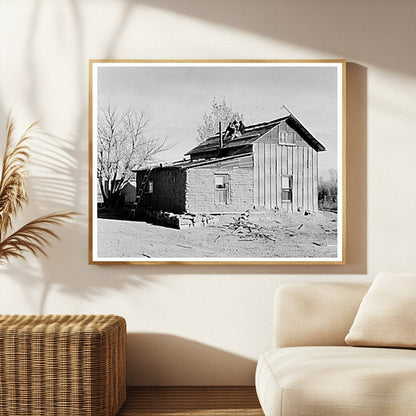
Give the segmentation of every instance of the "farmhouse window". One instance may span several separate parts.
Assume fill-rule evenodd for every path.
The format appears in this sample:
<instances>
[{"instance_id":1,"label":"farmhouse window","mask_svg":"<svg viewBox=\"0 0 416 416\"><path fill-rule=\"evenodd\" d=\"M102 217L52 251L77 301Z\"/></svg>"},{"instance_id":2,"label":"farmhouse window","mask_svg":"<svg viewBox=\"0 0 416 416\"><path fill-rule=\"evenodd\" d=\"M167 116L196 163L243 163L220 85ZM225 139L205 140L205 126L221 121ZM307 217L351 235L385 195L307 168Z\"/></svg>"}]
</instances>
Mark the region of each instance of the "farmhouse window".
<instances>
[{"instance_id":1,"label":"farmhouse window","mask_svg":"<svg viewBox=\"0 0 416 416\"><path fill-rule=\"evenodd\" d=\"M225 204L229 203L229 175L227 174L215 174L214 176L215 190L215 203L221 204Z\"/></svg>"},{"instance_id":2,"label":"farmhouse window","mask_svg":"<svg viewBox=\"0 0 416 416\"><path fill-rule=\"evenodd\" d=\"M286 175L282 176L282 201L287 201L291 202L292 200L293 177L290 175Z\"/></svg>"},{"instance_id":3,"label":"farmhouse window","mask_svg":"<svg viewBox=\"0 0 416 416\"><path fill-rule=\"evenodd\" d=\"M153 181L149 180L146 187L146 191L145 192L149 194L153 194Z\"/></svg>"},{"instance_id":4,"label":"farmhouse window","mask_svg":"<svg viewBox=\"0 0 416 416\"><path fill-rule=\"evenodd\" d=\"M279 133L279 144L294 145L295 143L295 135L293 131L280 130Z\"/></svg>"}]
</instances>

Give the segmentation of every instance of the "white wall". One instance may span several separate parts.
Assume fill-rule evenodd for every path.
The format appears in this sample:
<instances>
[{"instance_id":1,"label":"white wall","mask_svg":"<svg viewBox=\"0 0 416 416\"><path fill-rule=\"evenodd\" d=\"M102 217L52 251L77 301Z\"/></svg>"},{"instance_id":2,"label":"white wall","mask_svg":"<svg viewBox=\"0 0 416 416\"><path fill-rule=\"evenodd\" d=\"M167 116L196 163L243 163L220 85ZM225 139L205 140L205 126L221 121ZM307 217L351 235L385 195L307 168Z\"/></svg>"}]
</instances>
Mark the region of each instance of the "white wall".
<instances>
[{"instance_id":1,"label":"white wall","mask_svg":"<svg viewBox=\"0 0 416 416\"><path fill-rule=\"evenodd\" d=\"M115 313L124 316L128 323L128 384L252 384L255 362L259 354L271 346L271 325L272 295L275 288L285 283L305 281L361 281L373 279L377 271L416 271L416 137L416 44L416 2L412 0L354 0L230 1L141 0L1 0L0 5L0 125L4 128L7 113L11 109L21 129L40 116L43 130L50 133L34 144L30 176L30 205L21 220L59 209L73 209L85 214L74 223L59 230L62 240L49 249L49 259L29 258L27 263L15 261L0 270L0 313ZM347 69L347 178L347 246L348 264L344 266L267 266L263 267L213 266L91 266L87 265L88 153L88 62L89 58L316 58L347 58Z\"/></svg>"}]
</instances>

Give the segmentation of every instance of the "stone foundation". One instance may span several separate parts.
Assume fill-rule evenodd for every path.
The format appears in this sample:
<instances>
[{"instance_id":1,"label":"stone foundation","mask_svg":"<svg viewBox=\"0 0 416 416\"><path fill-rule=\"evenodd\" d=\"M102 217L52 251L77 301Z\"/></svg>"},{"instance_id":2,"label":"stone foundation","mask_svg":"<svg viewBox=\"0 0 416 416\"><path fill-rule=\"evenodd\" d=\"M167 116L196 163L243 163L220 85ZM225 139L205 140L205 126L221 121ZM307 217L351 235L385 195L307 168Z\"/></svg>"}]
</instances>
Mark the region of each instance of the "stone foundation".
<instances>
[{"instance_id":1,"label":"stone foundation","mask_svg":"<svg viewBox=\"0 0 416 416\"><path fill-rule=\"evenodd\" d=\"M150 222L154 224L172 228L180 229L196 227L201 227L217 223L219 218L215 216L207 214L193 214L189 213L181 214L177 214L169 212L160 211L156 210L144 209L139 214L138 218L143 219Z\"/></svg>"}]
</instances>

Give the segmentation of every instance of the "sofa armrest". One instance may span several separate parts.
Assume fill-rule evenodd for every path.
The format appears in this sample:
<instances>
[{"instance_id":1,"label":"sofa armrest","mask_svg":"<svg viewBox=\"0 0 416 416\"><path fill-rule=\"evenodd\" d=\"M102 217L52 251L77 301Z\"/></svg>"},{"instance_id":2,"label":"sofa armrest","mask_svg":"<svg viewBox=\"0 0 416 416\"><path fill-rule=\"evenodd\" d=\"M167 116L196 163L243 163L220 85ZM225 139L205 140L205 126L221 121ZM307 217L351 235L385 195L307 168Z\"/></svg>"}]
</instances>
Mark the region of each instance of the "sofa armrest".
<instances>
[{"instance_id":1,"label":"sofa armrest","mask_svg":"<svg viewBox=\"0 0 416 416\"><path fill-rule=\"evenodd\" d=\"M352 324L361 301L369 287L369 283L306 283L284 286L276 290L274 305L274 347L309 346L323 346L327 345L338 346L346 345L344 339Z\"/></svg>"}]
</instances>

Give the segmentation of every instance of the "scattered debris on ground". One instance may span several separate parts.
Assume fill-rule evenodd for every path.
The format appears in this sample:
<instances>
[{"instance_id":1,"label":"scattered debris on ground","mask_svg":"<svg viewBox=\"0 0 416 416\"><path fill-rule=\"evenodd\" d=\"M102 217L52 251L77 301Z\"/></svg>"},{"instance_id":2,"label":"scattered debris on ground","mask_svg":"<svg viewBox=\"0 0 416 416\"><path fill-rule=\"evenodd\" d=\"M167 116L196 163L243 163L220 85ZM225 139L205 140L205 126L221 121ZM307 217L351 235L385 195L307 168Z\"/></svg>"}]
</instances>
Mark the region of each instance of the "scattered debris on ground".
<instances>
[{"instance_id":1,"label":"scattered debris on ground","mask_svg":"<svg viewBox=\"0 0 416 416\"><path fill-rule=\"evenodd\" d=\"M242 240L247 241L251 241L257 238L264 238L268 239L272 241L277 241L269 232L265 232L262 227L249 220L250 213L251 212L247 210L237 218L233 218L234 222L223 226L217 227L227 233L236 234ZM218 235L218 237L213 241L217 241L222 235Z\"/></svg>"},{"instance_id":2,"label":"scattered debris on ground","mask_svg":"<svg viewBox=\"0 0 416 416\"><path fill-rule=\"evenodd\" d=\"M303 222L295 227L289 226L286 223L282 224L277 218L274 222L275 224L271 227L266 227L265 225L261 225L249 219L250 217L250 211L248 210L236 218L233 216L233 222L216 227L224 232L220 234L213 241L217 242L219 238L229 235L234 235L238 236L240 241L253 241L258 238L265 239L276 242L279 236L290 237L295 237L296 235L304 226ZM330 230L320 225L321 228L325 233L336 234L337 230L336 229ZM324 244L313 241L312 244L317 246L321 246Z\"/></svg>"}]
</instances>

